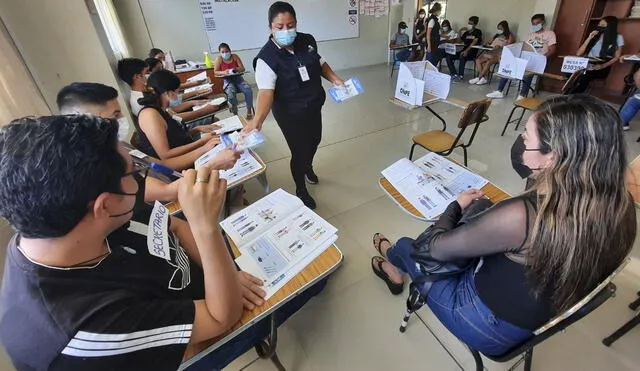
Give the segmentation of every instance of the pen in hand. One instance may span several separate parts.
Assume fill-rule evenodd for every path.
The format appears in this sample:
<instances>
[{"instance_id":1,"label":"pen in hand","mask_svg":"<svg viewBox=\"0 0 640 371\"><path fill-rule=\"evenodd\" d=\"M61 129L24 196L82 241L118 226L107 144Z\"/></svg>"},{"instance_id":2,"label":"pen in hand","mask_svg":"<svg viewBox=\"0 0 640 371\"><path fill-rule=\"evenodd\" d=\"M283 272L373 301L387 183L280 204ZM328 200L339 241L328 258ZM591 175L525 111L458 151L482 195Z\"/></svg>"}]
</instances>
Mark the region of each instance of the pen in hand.
<instances>
[{"instance_id":1,"label":"pen in hand","mask_svg":"<svg viewBox=\"0 0 640 371\"><path fill-rule=\"evenodd\" d=\"M156 163L152 162L151 164L150 162L150 167L157 172L164 175L168 176L172 176L180 178L184 177L182 175L182 174L166 166Z\"/></svg>"}]
</instances>

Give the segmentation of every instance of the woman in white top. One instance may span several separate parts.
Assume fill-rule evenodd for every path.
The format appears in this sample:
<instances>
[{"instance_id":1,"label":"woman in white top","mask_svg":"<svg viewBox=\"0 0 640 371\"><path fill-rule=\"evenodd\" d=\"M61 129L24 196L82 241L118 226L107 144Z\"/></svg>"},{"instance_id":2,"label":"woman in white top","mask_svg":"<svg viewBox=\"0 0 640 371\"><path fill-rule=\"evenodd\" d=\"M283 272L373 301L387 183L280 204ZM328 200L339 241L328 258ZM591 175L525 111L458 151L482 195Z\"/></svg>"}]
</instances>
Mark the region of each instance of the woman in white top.
<instances>
[{"instance_id":1,"label":"woman in white top","mask_svg":"<svg viewBox=\"0 0 640 371\"><path fill-rule=\"evenodd\" d=\"M488 79L486 77L488 74L490 69L494 64L499 63L502 50L504 46L512 44L515 42L515 37L509 28L509 24L505 19L497 25L497 30L489 47L493 48L493 50L484 53L476 58L476 66L479 73L478 77L469 81L470 84L475 85L484 85L488 83Z\"/></svg>"},{"instance_id":2,"label":"woman in white top","mask_svg":"<svg viewBox=\"0 0 640 371\"><path fill-rule=\"evenodd\" d=\"M584 56L601 59L604 62L599 62L589 66L587 71L577 81L575 87L568 93L573 94L582 93L586 91L591 81L597 79L605 79L609 75L612 65L619 60L622 54L622 48L624 45L624 38L618 32L618 19L614 16L608 16L601 19L598 25L589 35L578 50L576 54L579 56Z\"/></svg>"},{"instance_id":3,"label":"woman in white top","mask_svg":"<svg viewBox=\"0 0 640 371\"><path fill-rule=\"evenodd\" d=\"M441 23L440 38L442 43L447 43L452 42L458 38L458 33L454 30L453 29L449 20L445 20Z\"/></svg>"}]
</instances>

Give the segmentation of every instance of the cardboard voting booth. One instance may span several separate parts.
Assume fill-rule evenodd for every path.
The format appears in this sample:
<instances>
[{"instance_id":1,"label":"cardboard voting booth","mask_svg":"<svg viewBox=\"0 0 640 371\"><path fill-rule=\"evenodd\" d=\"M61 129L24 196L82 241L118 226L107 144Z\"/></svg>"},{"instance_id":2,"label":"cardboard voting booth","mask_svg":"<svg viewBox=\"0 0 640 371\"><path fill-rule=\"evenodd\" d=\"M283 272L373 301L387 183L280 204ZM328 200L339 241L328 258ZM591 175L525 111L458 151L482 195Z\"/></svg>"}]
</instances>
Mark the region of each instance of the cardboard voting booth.
<instances>
[{"instance_id":1,"label":"cardboard voting booth","mask_svg":"<svg viewBox=\"0 0 640 371\"><path fill-rule=\"evenodd\" d=\"M405 62L400 64L397 82L394 97L399 100L414 106L419 106L433 101L446 99L450 91L451 77L447 74L440 73L429 61L421 61L419 62Z\"/></svg>"},{"instance_id":2,"label":"cardboard voting booth","mask_svg":"<svg viewBox=\"0 0 640 371\"><path fill-rule=\"evenodd\" d=\"M526 72L540 74L544 73L546 66L547 60L545 56L537 52L534 47L527 43L516 43L504 47L501 56L498 72L502 76L518 80L522 80Z\"/></svg>"}]
</instances>

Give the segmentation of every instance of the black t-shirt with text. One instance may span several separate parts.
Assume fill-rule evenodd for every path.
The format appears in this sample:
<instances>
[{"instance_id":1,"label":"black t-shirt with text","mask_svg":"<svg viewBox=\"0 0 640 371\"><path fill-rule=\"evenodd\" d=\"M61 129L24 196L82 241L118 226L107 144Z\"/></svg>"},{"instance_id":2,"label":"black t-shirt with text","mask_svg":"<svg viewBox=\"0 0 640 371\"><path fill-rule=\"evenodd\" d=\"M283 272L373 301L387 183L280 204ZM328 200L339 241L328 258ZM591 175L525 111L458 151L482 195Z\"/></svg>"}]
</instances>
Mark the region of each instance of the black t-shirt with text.
<instances>
[{"instance_id":1,"label":"black t-shirt with text","mask_svg":"<svg viewBox=\"0 0 640 371\"><path fill-rule=\"evenodd\" d=\"M468 48L475 39L479 39L476 45L482 45L482 30L475 28L470 31L468 30L463 33L460 38L464 44L464 49ZM473 57L477 54L477 49L471 49L468 54Z\"/></svg>"},{"instance_id":2,"label":"black t-shirt with text","mask_svg":"<svg viewBox=\"0 0 640 371\"><path fill-rule=\"evenodd\" d=\"M33 263L18 248L20 239L17 235L9 242L0 301L0 337L15 367L21 370L177 370L190 339L195 312L193 301L204 297L204 284L202 270L190 260L175 235L169 232L169 219L166 210L146 206L135 212L131 221L106 238L112 253L93 268L65 270L46 267Z\"/></svg>"}]
</instances>

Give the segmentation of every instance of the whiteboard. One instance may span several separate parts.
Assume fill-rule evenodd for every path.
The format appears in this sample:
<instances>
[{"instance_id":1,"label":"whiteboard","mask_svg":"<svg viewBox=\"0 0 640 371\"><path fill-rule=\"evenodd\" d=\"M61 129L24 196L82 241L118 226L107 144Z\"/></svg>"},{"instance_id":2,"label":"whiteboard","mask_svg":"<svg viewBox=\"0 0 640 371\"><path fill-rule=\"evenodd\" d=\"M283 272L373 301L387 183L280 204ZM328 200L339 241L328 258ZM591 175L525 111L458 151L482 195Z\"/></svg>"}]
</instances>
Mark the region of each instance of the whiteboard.
<instances>
[{"instance_id":1,"label":"whiteboard","mask_svg":"<svg viewBox=\"0 0 640 371\"><path fill-rule=\"evenodd\" d=\"M225 42L234 50L254 49L262 47L268 39L270 32L270 27L268 17L268 9L274 0L199 0L203 25L209 41L210 49L216 51L220 43ZM359 38L358 0L288 0L296 11L298 31L311 34L319 41L352 38Z\"/></svg>"}]
</instances>

